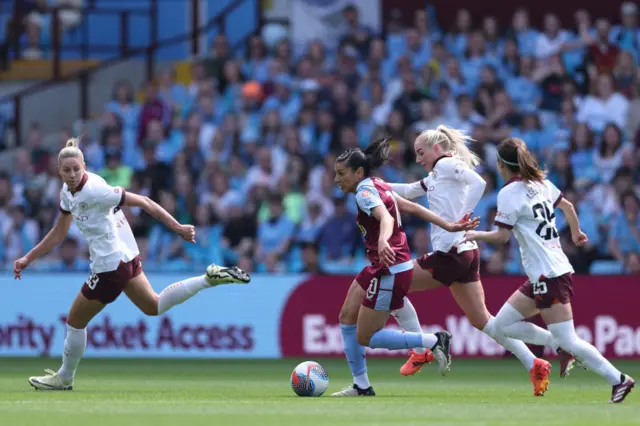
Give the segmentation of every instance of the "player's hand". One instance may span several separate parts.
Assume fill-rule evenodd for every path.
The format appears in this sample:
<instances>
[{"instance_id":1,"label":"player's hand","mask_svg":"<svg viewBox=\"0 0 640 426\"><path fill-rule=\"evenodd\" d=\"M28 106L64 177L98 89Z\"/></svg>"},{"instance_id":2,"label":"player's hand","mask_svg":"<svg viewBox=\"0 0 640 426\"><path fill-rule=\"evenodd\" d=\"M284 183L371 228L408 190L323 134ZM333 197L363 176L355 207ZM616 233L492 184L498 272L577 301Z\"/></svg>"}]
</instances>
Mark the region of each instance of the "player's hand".
<instances>
[{"instance_id":1,"label":"player's hand","mask_svg":"<svg viewBox=\"0 0 640 426\"><path fill-rule=\"evenodd\" d=\"M579 247L583 246L588 242L588 238L586 234L580 230L579 230L577 234L573 235L572 233L572 239L575 245Z\"/></svg>"},{"instance_id":2,"label":"player's hand","mask_svg":"<svg viewBox=\"0 0 640 426\"><path fill-rule=\"evenodd\" d=\"M380 240L378 244L378 254L381 262L385 267L389 267L395 263L395 253L389 244L388 241Z\"/></svg>"},{"instance_id":3,"label":"player's hand","mask_svg":"<svg viewBox=\"0 0 640 426\"><path fill-rule=\"evenodd\" d=\"M477 236L477 232L472 230L466 232L463 240L461 243L461 244L467 242L472 242L476 240Z\"/></svg>"},{"instance_id":4,"label":"player's hand","mask_svg":"<svg viewBox=\"0 0 640 426\"><path fill-rule=\"evenodd\" d=\"M472 213L467 213L462 219L450 225L449 230L451 232L455 232L466 231L474 229L478 227L480 222L480 218L478 217L471 219Z\"/></svg>"},{"instance_id":5,"label":"player's hand","mask_svg":"<svg viewBox=\"0 0 640 426\"><path fill-rule=\"evenodd\" d=\"M16 279L20 280L21 278L21 272L27 268L30 262L29 261L26 257L22 257L14 262L13 269L14 275L14 279Z\"/></svg>"},{"instance_id":6,"label":"player's hand","mask_svg":"<svg viewBox=\"0 0 640 426\"><path fill-rule=\"evenodd\" d=\"M181 225L181 227L178 233L185 241L193 243L196 243L195 236L195 230L194 226L190 225Z\"/></svg>"}]
</instances>

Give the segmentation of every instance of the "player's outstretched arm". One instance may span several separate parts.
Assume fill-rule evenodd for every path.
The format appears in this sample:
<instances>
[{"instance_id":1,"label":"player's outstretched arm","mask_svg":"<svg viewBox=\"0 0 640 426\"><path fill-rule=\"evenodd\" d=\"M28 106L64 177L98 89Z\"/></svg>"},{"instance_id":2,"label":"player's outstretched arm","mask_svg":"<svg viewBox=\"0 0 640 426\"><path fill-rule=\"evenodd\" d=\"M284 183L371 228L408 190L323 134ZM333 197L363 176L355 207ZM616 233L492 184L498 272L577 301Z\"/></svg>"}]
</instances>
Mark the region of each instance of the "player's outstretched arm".
<instances>
[{"instance_id":1,"label":"player's outstretched arm","mask_svg":"<svg viewBox=\"0 0 640 426\"><path fill-rule=\"evenodd\" d=\"M493 244L506 244L510 240L511 232L508 228L501 227L496 230L492 231L468 231L465 235L463 242L472 241L484 241Z\"/></svg>"},{"instance_id":2,"label":"player's outstretched arm","mask_svg":"<svg viewBox=\"0 0 640 426\"><path fill-rule=\"evenodd\" d=\"M46 254L53 248L62 242L67 235L72 222L72 215L69 213L61 213L58 218L54 226L44 238L31 250L24 256L14 262L14 279L21 279L21 272L29 266L32 262Z\"/></svg>"},{"instance_id":3,"label":"player's outstretched arm","mask_svg":"<svg viewBox=\"0 0 640 426\"><path fill-rule=\"evenodd\" d=\"M565 198L562 198L558 204L558 206L562 211L570 227L573 242L577 246L582 246L588 242L588 237L581 231L577 214L572 203Z\"/></svg>"},{"instance_id":4,"label":"player's outstretched arm","mask_svg":"<svg viewBox=\"0 0 640 426\"><path fill-rule=\"evenodd\" d=\"M140 207L151 216L162 223L174 232L180 235L184 240L195 243L195 228L191 225L182 225L162 207L154 201L148 197L133 193L127 191L124 205L134 207Z\"/></svg>"},{"instance_id":5,"label":"player's outstretched arm","mask_svg":"<svg viewBox=\"0 0 640 426\"><path fill-rule=\"evenodd\" d=\"M418 217L428 222L430 222L450 232L458 232L473 229L477 227L479 223L479 217L472 220L468 218L455 223L450 223L445 220L430 210L414 202L405 199L398 195L394 194L396 201L401 212L408 213Z\"/></svg>"},{"instance_id":6,"label":"player's outstretched arm","mask_svg":"<svg viewBox=\"0 0 640 426\"><path fill-rule=\"evenodd\" d=\"M426 187L423 186L422 181L412 183L408 184L402 183L389 183L393 191L405 199L412 200L426 195Z\"/></svg>"}]
</instances>

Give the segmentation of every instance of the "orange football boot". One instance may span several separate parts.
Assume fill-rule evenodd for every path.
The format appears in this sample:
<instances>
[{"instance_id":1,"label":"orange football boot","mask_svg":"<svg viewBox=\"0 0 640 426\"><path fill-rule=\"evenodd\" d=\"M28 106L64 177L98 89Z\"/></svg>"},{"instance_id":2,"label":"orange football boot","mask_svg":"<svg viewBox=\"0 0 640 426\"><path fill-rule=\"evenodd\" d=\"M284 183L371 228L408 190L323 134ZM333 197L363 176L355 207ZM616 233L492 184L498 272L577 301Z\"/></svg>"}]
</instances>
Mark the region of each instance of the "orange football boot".
<instances>
[{"instance_id":1,"label":"orange football boot","mask_svg":"<svg viewBox=\"0 0 640 426\"><path fill-rule=\"evenodd\" d=\"M427 349L424 354L416 353L413 349L409 351L409 358L406 362L400 369L400 373L405 376L413 375L419 372L424 364L431 363L435 358L431 350Z\"/></svg>"},{"instance_id":2,"label":"orange football boot","mask_svg":"<svg viewBox=\"0 0 640 426\"><path fill-rule=\"evenodd\" d=\"M547 389L549 385L549 377L551 370L551 364L545 360L537 358L535 359L533 368L530 371L530 379L534 386L534 396L543 396Z\"/></svg>"}]
</instances>

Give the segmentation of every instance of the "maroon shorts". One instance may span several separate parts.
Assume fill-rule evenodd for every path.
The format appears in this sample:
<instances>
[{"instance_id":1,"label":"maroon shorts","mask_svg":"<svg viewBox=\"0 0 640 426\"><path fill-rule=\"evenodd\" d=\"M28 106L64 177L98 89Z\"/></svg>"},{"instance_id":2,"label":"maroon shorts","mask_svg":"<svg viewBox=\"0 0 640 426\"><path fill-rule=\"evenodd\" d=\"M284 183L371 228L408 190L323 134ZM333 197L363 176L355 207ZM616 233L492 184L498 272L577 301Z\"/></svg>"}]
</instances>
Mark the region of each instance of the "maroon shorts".
<instances>
[{"instance_id":1,"label":"maroon shorts","mask_svg":"<svg viewBox=\"0 0 640 426\"><path fill-rule=\"evenodd\" d=\"M417 262L422 269L429 271L434 279L446 286L449 286L455 282L464 283L476 282L480 280L480 257L478 249L470 250L459 253L454 246L448 253L437 251L423 256L417 259Z\"/></svg>"},{"instance_id":2,"label":"maroon shorts","mask_svg":"<svg viewBox=\"0 0 640 426\"><path fill-rule=\"evenodd\" d=\"M115 301L124 289L129 280L139 275L142 271L142 264L138 255L134 259L127 263L121 262L116 270L96 274L92 274L84 284L81 290L82 294L89 300L97 300L105 304Z\"/></svg>"},{"instance_id":3,"label":"maroon shorts","mask_svg":"<svg viewBox=\"0 0 640 426\"><path fill-rule=\"evenodd\" d=\"M525 282L518 290L528 297L535 300L536 308L541 309L548 309L553 305L559 303L566 304L570 303L574 293L573 289L572 274L569 273L553 278L545 278L537 283Z\"/></svg>"},{"instance_id":4,"label":"maroon shorts","mask_svg":"<svg viewBox=\"0 0 640 426\"><path fill-rule=\"evenodd\" d=\"M387 268L378 268L367 266L357 275L356 280L366 293L362 303L363 306L376 310L389 311L399 309L404 306L404 298L409 291L412 282L413 274L413 269L409 269L405 271L394 274L390 274Z\"/></svg>"}]
</instances>

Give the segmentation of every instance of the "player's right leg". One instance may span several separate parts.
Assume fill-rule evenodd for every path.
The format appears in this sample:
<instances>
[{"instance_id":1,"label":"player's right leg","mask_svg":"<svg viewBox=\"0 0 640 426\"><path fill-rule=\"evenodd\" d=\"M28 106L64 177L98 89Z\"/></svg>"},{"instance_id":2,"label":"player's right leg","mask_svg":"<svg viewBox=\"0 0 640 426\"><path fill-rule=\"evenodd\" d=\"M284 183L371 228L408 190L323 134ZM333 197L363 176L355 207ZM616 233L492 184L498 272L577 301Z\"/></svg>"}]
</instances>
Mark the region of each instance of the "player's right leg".
<instances>
[{"instance_id":1,"label":"player's right leg","mask_svg":"<svg viewBox=\"0 0 640 426\"><path fill-rule=\"evenodd\" d=\"M444 375L449 371L451 362L450 349L451 335L445 331L433 334L420 332L403 332L393 329L384 328L391 311L403 308L405 297L412 283L413 271L412 264L406 265L410 268L391 275L379 272L372 277L359 275L357 281L363 288L367 288L358 317L358 341L361 345L373 348L400 349L410 349L424 347L431 349L440 366L440 372Z\"/></svg>"},{"instance_id":2,"label":"player's right leg","mask_svg":"<svg viewBox=\"0 0 640 426\"><path fill-rule=\"evenodd\" d=\"M52 370L46 369L47 375L43 376L33 376L29 378L29 383L35 388L39 390L71 390L73 386L75 373L86 347L87 339L86 327L93 317L94 317L105 307L105 303L99 300L90 300L81 291L76 297L69 311L66 322L67 330L64 344L63 361L62 367L56 372Z\"/></svg>"},{"instance_id":3,"label":"player's right leg","mask_svg":"<svg viewBox=\"0 0 640 426\"><path fill-rule=\"evenodd\" d=\"M546 324L561 348L574 355L584 366L602 376L609 382L612 387L612 395L610 403L621 403L631 391L635 384L634 378L624 374L617 369L593 346L589 343L583 340L576 334L573 319L572 311L570 303L556 303L547 308L541 310L541 314Z\"/></svg>"},{"instance_id":4,"label":"player's right leg","mask_svg":"<svg viewBox=\"0 0 640 426\"><path fill-rule=\"evenodd\" d=\"M405 376L417 374L424 365L432 362L435 358L433 353L427 348L421 347L409 350L409 359L400 367L400 373ZM391 314L402 329L411 332L423 332L415 309L409 299L405 296L403 308L392 311ZM422 268L418 262L419 261L414 259L413 276L409 292L428 290L436 288L443 285L433 278L429 270Z\"/></svg>"},{"instance_id":5,"label":"player's right leg","mask_svg":"<svg viewBox=\"0 0 640 426\"><path fill-rule=\"evenodd\" d=\"M339 315L339 320L343 341L344 351L353 379L353 384L331 395L334 396L375 396L375 393L369 381L367 370L365 351L366 348L358 343L356 334L357 330L357 322L359 309L365 294L364 289L354 280L349 289Z\"/></svg>"}]
</instances>

